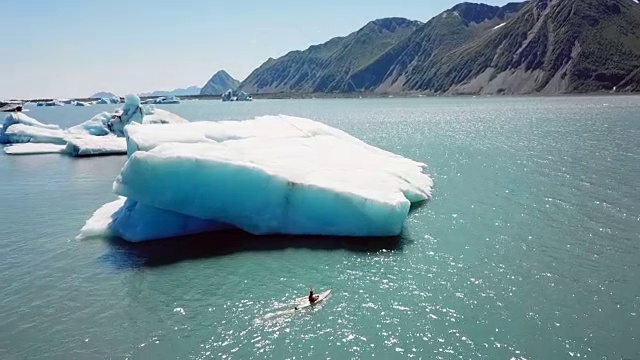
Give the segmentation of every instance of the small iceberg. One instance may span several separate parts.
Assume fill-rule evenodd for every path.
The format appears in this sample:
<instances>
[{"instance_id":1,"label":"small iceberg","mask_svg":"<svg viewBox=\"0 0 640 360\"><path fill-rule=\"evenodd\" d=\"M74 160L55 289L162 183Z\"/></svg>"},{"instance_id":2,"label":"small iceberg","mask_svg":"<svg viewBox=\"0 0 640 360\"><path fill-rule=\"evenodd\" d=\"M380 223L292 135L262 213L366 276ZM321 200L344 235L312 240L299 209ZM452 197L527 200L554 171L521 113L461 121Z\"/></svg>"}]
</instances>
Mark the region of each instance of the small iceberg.
<instances>
[{"instance_id":1,"label":"small iceberg","mask_svg":"<svg viewBox=\"0 0 640 360\"><path fill-rule=\"evenodd\" d=\"M127 154L127 145L124 136L124 127L128 125L135 125L185 123L189 121L171 113L151 106L141 107L139 98L133 94L126 97L124 105L113 113L102 112L85 122L64 130L56 125L44 124L22 113L11 113L7 115L0 129L0 143L9 145L4 150L7 155L17 155L51 153L63 153L73 156L88 156L122 154ZM56 146L36 146L35 144L58 145Z\"/></svg>"},{"instance_id":2,"label":"small iceberg","mask_svg":"<svg viewBox=\"0 0 640 360\"><path fill-rule=\"evenodd\" d=\"M119 199L98 209L80 231L79 239L95 236L117 236L129 241L136 242L231 228L240 229L255 235L278 234L354 236L394 236L400 233L412 203L423 201L430 197L433 181L424 171L426 165L369 145L342 131L309 119L286 116L267 116L245 121L198 122L165 125L125 126L125 132L129 158L114 183L113 188Z\"/></svg>"},{"instance_id":3,"label":"small iceberg","mask_svg":"<svg viewBox=\"0 0 640 360\"><path fill-rule=\"evenodd\" d=\"M7 127L3 127L0 133L0 142L5 144L26 143L47 143L63 145L66 144L64 131L59 129L52 129L26 125L22 123L18 123Z\"/></svg>"},{"instance_id":4,"label":"small iceberg","mask_svg":"<svg viewBox=\"0 0 640 360\"><path fill-rule=\"evenodd\" d=\"M144 104L180 104L181 102L180 98L179 98L175 96L169 96L167 97L161 97L157 98L147 99L142 102Z\"/></svg>"},{"instance_id":5,"label":"small iceberg","mask_svg":"<svg viewBox=\"0 0 640 360\"><path fill-rule=\"evenodd\" d=\"M58 125L54 125L44 124L32 118L21 112L16 112L7 114L0 130L0 144L25 143L29 142L40 143L47 143L64 144L64 133Z\"/></svg>"},{"instance_id":6,"label":"small iceberg","mask_svg":"<svg viewBox=\"0 0 640 360\"><path fill-rule=\"evenodd\" d=\"M96 104L118 104L122 102L120 98L121 97L115 96L114 97L108 98L101 98L96 101Z\"/></svg>"},{"instance_id":7,"label":"small iceberg","mask_svg":"<svg viewBox=\"0 0 640 360\"><path fill-rule=\"evenodd\" d=\"M236 97L237 101L252 101L253 99L251 95L243 91L239 91Z\"/></svg>"},{"instance_id":8,"label":"small iceberg","mask_svg":"<svg viewBox=\"0 0 640 360\"><path fill-rule=\"evenodd\" d=\"M64 138L67 142L63 152L74 157L81 157L103 155L119 155L126 154L126 142L125 138L112 135L107 136L90 136L70 137Z\"/></svg>"},{"instance_id":9,"label":"small iceberg","mask_svg":"<svg viewBox=\"0 0 640 360\"><path fill-rule=\"evenodd\" d=\"M37 106L41 107L43 106L47 107L60 106L64 106L64 103L60 102L56 100L52 100L50 101L43 102L39 102L38 101Z\"/></svg>"},{"instance_id":10,"label":"small iceberg","mask_svg":"<svg viewBox=\"0 0 640 360\"><path fill-rule=\"evenodd\" d=\"M62 145L43 143L22 143L20 144L15 144L11 146L5 148L5 153L9 155L30 155L43 154L62 153L65 151L66 145Z\"/></svg>"},{"instance_id":11,"label":"small iceberg","mask_svg":"<svg viewBox=\"0 0 640 360\"><path fill-rule=\"evenodd\" d=\"M23 108L24 105L21 103L7 103L7 104L0 106L0 112L16 112L29 111Z\"/></svg>"},{"instance_id":12,"label":"small iceberg","mask_svg":"<svg viewBox=\"0 0 640 360\"><path fill-rule=\"evenodd\" d=\"M252 101L253 99L251 95L243 91L235 91L231 89L230 89L223 93L220 99L224 102L232 101Z\"/></svg>"}]
</instances>

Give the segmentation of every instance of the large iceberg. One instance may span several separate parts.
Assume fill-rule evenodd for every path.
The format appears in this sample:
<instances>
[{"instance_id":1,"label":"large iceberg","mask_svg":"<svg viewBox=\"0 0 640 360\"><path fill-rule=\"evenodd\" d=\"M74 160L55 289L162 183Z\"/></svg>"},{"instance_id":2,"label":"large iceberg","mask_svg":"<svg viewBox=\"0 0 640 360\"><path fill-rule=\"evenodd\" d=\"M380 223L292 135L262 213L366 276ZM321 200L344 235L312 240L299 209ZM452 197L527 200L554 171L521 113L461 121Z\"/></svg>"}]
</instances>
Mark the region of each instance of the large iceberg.
<instances>
[{"instance_id":1,"label":"large iceberg","mask_svg":"<svg viewBox=\"0 0 640 360\"><path fill-rule=\"evenodd\" d=\"M279 234L358 236L393 236L400 233L412 203L429 199L433 182L423 171L426 165L371 146L344 132L313 120L286 116L269 116L246 121L196 122L179 125L129 126L125 128L129 158L114 183L114 193L126 198L99 209L80 232L79 239L98 234L118 236L130 241L142 241L233 227L258 235Z\"/></svg>"},{"instance_id":2,"label":"large iceberg","mask_svg":"<svg viewBox=\"0 0 640 360\"><path fill-rule=\"evenodd\" d=\"M127 125L163 124L184 123L188 121L172 113L151 106L141 107L139 97L135 95L127 95L124 105L113 113L101 112L89 120L65 130L56 125L50 125L44 124L22 113L12 113L7 116L0 130L0 144L15 144L5 148L5 153L11 155L21 154L64 153L74 156L86 156L120 154L126 154L127 150L124 129ZM58 147L48 146L35 146L34 143L54 145L59 145Z\"/></svg>"}]
</instances>

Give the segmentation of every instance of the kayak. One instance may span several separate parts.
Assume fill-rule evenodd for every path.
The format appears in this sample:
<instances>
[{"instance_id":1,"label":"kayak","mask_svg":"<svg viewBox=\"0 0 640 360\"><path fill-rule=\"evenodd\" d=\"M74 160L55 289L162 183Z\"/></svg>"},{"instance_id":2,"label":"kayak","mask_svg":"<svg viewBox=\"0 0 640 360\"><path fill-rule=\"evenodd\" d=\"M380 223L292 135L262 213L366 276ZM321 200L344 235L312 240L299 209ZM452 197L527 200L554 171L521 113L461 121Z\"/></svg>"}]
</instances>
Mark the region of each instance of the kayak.
<instances>
[{"instance_id":1,"label":"kayak","mask_svg":"<svg viewBox=\"0 0 640 360\"><path fill-rule=\"evenodd\" d=\"M302 297L297 299L296 302L295 310L301 310L309 307L314 306L322 302L328 298L332 291L333 290L329 289L325 291L318 294L318 298L319 299L312 303L308 301L308 296Z\"/></svg>"}]
</instances>

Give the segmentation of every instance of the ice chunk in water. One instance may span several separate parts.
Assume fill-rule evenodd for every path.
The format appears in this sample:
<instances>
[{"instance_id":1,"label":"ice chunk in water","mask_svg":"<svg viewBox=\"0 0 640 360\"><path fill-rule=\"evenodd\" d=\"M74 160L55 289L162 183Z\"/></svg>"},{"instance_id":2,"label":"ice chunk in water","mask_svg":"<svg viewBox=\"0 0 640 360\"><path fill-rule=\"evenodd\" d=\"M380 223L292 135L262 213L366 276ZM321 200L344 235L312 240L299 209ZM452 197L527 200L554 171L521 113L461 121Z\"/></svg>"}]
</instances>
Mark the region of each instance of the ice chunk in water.
<instances>
[{"instance_id":1,"label":"ice chunk in water","mask_svg":"<svg viewBox=\"0 0 640 360\"><path fill-rule=\"evenodd\" d=\"M275 234L366 236L392 236L400 233L411 203L430 198L432 179L422 171L426 165L371 146L339 130L311 120L281 116L263 118L241 122L197 123L160 126L127 126L126 131L130 156L114 185L114 192L136 202L145 219L154 217L151 209L166 211L193 219L228 224L254 234ZM137 222L123 220L131 215L120 213L121 223L132 227ZM159 226L154 236L167 237ZM129 233L122 229L121 236L128 240ZM181 235L172 228L170 236Z\"/></svg>"},{"instance_id":2,"label":"ice chunk in water","mask_svg":"<svg viewBox=\"0 0 640 360\"><path fill-rule=\"evenodd\" d=\"M11 155L30 155L39 154L62 153L65 151L65 145L50 144L44 143L22 143L8 146L4 148L5 153Z\"/></svg>"},{"instance_id":3,"label":"ice chunk in water","mask_svg":"<svg viewBox=\"0 0 640 360\"><path fill-rule=\"evenodd\" d=\"M84 239L96 236L104 236L119 237L134 242L139 242L176 236L187 235L210 231L230 229L230 226L216 221L198 219L173 212L149 207L120 196L119 199L106 204L99 208L81 230L76 239Z\"/></svg>"}]
</instances>

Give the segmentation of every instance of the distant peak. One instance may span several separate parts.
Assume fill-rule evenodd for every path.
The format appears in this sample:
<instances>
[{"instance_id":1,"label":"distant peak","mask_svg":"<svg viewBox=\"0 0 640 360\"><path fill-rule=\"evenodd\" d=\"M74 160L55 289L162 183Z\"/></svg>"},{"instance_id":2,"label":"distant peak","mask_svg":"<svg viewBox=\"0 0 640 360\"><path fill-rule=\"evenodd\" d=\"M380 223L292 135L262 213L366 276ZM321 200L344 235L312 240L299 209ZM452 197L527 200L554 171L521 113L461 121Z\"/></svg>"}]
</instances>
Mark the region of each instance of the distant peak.
<instances>
[{"instance_id":1,"label":"distant peak","mask_svg":"<svg viewBox=\"0 0 640 360\"><path fill-rule=\"evenodd\" d=\"M214 74L207 82L200 91L200 95L219 95L229 89L235 90L239 86L239 81L234 78L227 72L223 68Z\"/></svg>"},{"instance_id":2,"label":"distant peak","mask_svg":"<svg viewBox=\"0 0 640 360\"><path fill-rule=\"evenodd\" d=\"M213 75L216 76L230 76L230 75L226 70L222 69L218 71Z\"/></svg>"},{"instance_id":3,"label":"distant peak","mask_svg":"<svg viewBox=\"0 0 640 360\"><path fill-rule=\"evenodd\" d=\"M499 6L493 6L481 3L464 2L456 5L450 10L458 14L462 19L468 23L479 23L496 18L504 18L505 14L517 12L528 2L526 1L522 2L511 2L501 7Z\"/></svg>"},{"instance_id":4,"label":"distant peak","mask_svg":"<svg viewBox=\"0 0 640 360\"><path fill-rule=\"evenodd\" d=\"M420 22L399 17L392 17L388 18L384 18L378 19L371 21L360 30L374 29L379 32L383 31L387 31L393 33L400 29L405 29L414 26L420 25Z\"/></svg>"}]
</instances>

